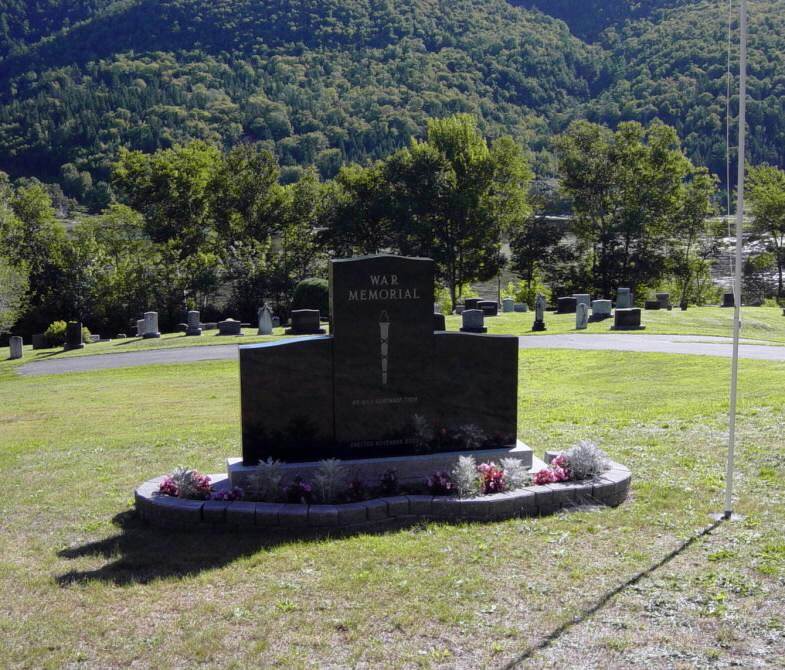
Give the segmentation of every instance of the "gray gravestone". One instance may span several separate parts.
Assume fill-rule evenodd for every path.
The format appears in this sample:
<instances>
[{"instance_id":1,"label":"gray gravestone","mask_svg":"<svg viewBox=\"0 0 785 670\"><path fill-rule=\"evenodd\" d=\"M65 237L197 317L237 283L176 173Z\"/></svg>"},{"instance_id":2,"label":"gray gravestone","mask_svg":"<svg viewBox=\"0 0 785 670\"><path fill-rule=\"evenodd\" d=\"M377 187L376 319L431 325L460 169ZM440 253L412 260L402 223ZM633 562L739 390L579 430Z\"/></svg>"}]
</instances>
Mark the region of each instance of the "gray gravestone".
<instances>
[{"instance_id":1,"label":"gray gravestone","mask_svg":"<svg viewBox=\"0 0 785 670\"><path fill-rule=\"evenodd\" d=\"M460 329L461 332L472 333L486 333L487 329L484 325L484 321L485 313L479 309L467 309L462 312L462 326Z\"/></svg>"},{"instance_id":2,"label":"gray gravestone","mask_svg":"<svg viewBox=\"0 0 785 670\"><path fill-rule=\"evenodd\" d=\"M541 294L537 294L535 301L535 319L532 327L532 331L537 332L545 331L546 329L544 319L545 310L547 305L545 299Z\"/></svg>"},{"instance_id":3,"label":"gray gravestone","mask_svg":"<svg viewBox=\"0 0 785 670\"><path fill-rule=\"evenodd\" d=\"M464 305L456 305L454 312L457 315L459 315L466 309Z\"/></svg>"},{"instance_id":4,"label":"gray gravestone","mask_svg":"<svg viewBox=\"0 0 785 670\"><path fill-rule=\"evenodd\" d=\"M506 298L502 300L502 309L503 313L507 313L514 312L514 308L515 304L513 298Z\"/></svg>"},{"instance_id":5,"label":"gray gravestone","mask_svg":"<svg viewBox=\"0 0 785 670\"><path fill-rule=\"evenodd\" d=\"M158 313L153 311L144 313L144 326L143 336L145 339L160 338L161 334L158 329Z\"/></svg>"},{"instance_id":6,"label":"gray gravestone","mask_svg":"<svg viewBox=\"0 0 785 670\"><path fill-rule=\"evenodd\" d=\"M229 318L218 323L219 336L237 336L242 335L241 328L242 322Z\"/></svg>"},{"instance_id":7,"label":"gray gravestone","mask_svg":"<svg viewBox=\"0 0 785 670\"><path fill-rule=\"evenodd\" d=\"M523 313L525 313L529 311L528 304L526 303L515 303L514 306L514 312Z\"/></svg>"},{"instance_id":8,"label":"gray gravestone","mask_svg":"<svg viewBox=\"0 0 785 670\"><path fill-rule=\"evenodd\" d=\"M257 335L269 335L273 334L273 318L272 311L267 303L257 310L258 328Z\"/></svg>"},{"instance_id":9,"label":"gray gravestone","mask_svg":"<svg viewBox=\"0 0 785 670\"><path fill-rule=\"evenodd\" d=\"M100 334L90 334L89 339L90 343L98 343L101 339Z\"/></svg>"},{"instance_id":10,"label":"gray gravestone","mask_svg":"<svg viewBox=\"0 0 785 670\"><path fill-rule=\"evenodd\" d=\"M610 300L604 299L593 300L591 305L592 309L592 319L596 321L602 320L612 316L612 304Z\"/></svg>"},{"instance_id":11,"label":"gray gravestone","mask_svg":"<svg viewBox=\"0 0 785 670\"><path fill-rule=\"evenodd\" d=\"M434 331L446 331L446 324L445 315L438 313L434 313Z\"/></svg>"},{"instance_id":12,"label":"gray gravestone","mask_svg":"<svg viewBox=\"0 0 785 670\"><path fill-rule=\"evenodd\" d=\"M187 326L185 332L186 336L202 336L202 331L200 319L200 312L196 310L189 310L187 314Z\"/></svg>"},{"instance_id":13,"label":"gray gravestone","mask_svg":"<svg viewBox=\"0 0 785 670\"><path fill-rule=\"evenodd\" d=\"M23 357L23 338L18 336L12 336L9 340L9 345L10 353L9 358L12 360L19 359Z\"/></svg>"},{"instance_id":14,"label":"gray gravestone","mask_svg":"<svg viewBox=\"0 0 785 670\"><path fill-rule=\"evenodd\" d=\"M302 309L300 310L292 310L291 315L291 328L286 330L286 334L298 335L301 334L324 334L325 330L321 328L320 313L318 309Z\"/></svg>"},{"instance_id":15,"label":"gray gravestone","mask_svg":"<svg viewBox=\"0 0 785 670\"><path fill-rule=\"evenodd\" d=\"M573 296L576 300L576 305L583 303L589 308L591 304L591 299L590 294L573 294Z\"/></svg>"},{"instance_id":16,"label":"gray gravestone","mask_svg":"<svg viewBox=\"0 0 785 670\"><path fill-rule=\"evenodd\" d=\"M81 322L68 322L66 328L65 349L67 350L80 349L84 347L83 339L82 324Z\"/></svg>"},{"instance_id":17,"label":"gray gravestone","mask_svg":"<svg viewBox=\"0 0 785 670\"><path fill-rule=\"evenodd\" d=\"M272 319L273 328L277 328L281 327L281 320L279 316L273 314Z\"/></svg>"},{"instance_id":18,"label":"gray gravestone","mask_svg":"<svg viewBox=\"0 0 785 670\"><path fill-rule=\"evenodd\" d=\"M721 306L728 308L735 306L735 302L734 293L730 292L725 292L723 295L723 301Z\"/></svg>"},{"instance_id":19,"label":"gray gravestone","mask_svg":"<svg viewBox=\"0 0 785 670\"><path fill-rule=\"evenodd\" d=\"M136 337L143 337L144 333L145 320L144 319L140 319L136 321Z\"/></svg>"},{"instance_id":20,"label":"gray gravestone","mask_svg":"<svg viewBox=\"0 0 785 670\"><path fill-rule=\"evenodd\" d=\"M661 310L661 303L657 300L645 300L644 303L644 310Z\"/></svg>"},{"instance_id":21,"label":"gray gravestone","mask_svg":"<svg viewBox=\"0 0 785 670\"><path fill-rule=\"evenodd\" d=\"M578 302L576 310L576 330L586 329L588 324L589 310L588 305L584 302Z\"/></svg>"},{"instance_id":22,"label":"gray gravestone","mask_svg":"<svg viewBox=\"0 0 785 670\"><path fill-rule=\"evenodd\" d=\"M465 298L464 301L464 309L479 309L479 302L482 300L479 298Z\"/></svg>"},{"instance_id":23,"label":"gray gravestone","mask_svg":"<svg viewBox=\"0 0 785 670\"><path fill-rule=\"evenodd\" d=\"M617 294L616 307L619 308L624 309L633 307L633 296L629 288L618 288Z\"/></svg>"},{"instance_id":24,"label":"gray gravestone","mask_svg":"<svg viewBox=\"0 0 785 670\"><path fill-rule=\"evenodd\" d=\"M576 297L568 296L566 297L557 297L557 307L556 312L559 314L576 313L577 303Z\"/></svg>"},{"instance_id":25,"label":"gray gravestone","mask_svg":"<svg viewBox=\"0 0 785 670\"><path fill-rule=\"evenodd\" d=\"M33 350L38 350L47 348L46 335L42 333L40 334L34 334L32 337L32 346Z\"/></svg>"},{"instance_id":26,"label":"gray gravestone","mask_svg":"<svg viewBox=\"0 0 785 670\"><path fill-rule=\"evenodd\" d=\"M641 324L641 308L617 308L614 313L614 330L639 330L645 328Z\"/></svg>"}]
</instances>

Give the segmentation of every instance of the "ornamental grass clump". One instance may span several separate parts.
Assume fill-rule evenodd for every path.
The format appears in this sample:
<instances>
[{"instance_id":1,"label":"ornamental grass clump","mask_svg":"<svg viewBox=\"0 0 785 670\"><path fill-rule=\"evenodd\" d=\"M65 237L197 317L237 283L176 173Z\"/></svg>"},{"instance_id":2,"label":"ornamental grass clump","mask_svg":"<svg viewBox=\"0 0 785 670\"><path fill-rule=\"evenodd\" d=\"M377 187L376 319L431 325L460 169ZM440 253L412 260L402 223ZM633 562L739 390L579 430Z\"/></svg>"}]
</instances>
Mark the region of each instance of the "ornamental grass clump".
<instances>
[{"instance_id":1,"label":"ornamental grass clump","mask_svg":"<svg viewBox=\"0 0 785 670\"><path fill-rule=\"evenodd\" d=\"M323 503L331 503L336 501L345 484L345 471L340 459L325 459L320 462L317 472L314 476L314 483L318 500Z\"/></svg>"},{"instance_id":2,"label":"ornamental grass clump","mask_svg":"<svg viewBox=\"0 0 785 670\"><path fill-rule=\"evenodd\" d=\"M480 492L481 483L477 468L477 464L473 456L460 456L451 473L451 477L459 497L464 498L475 496Z\"/></svg>"},{"instance_id":3,"label":"ornamental grass clump","mask_svg":"<svg viewBox=\"0 0 785 670\"><path fill-rule=\"evenodd\" d=\"M280 487L283 474L279 461L270 458L259 463L255 471L248 479L248 485L249 491L254 500L261 502L276 502L280 497Z\"/></svg>"},{"instance_id":4,"label":"ornamental grass clump","mask_svg":"<svg viewBox=\"0 0 785 670\"><path fill-rule=\"evenodd\" d=\"M512 490L528 486L531 482L531 476L529 472L529 468L522 463L519 459L513 458L500 459L500 464L504 472L507 482L508 488Z\"/></svg>"},{"instance_id":5,"label":"ornamental grass clump","mask_svg":"<svg viewBox=\"0 0 785 670\"><path fill-rule=\"evenodd\" d=\"M586 440L582 440L567 450L563 455L568 464L569 470L573 479L579 480L591 478L599 475L608 470L610 466L610 462L606 454L593 442Z\"/></svg>"}]
</instances>

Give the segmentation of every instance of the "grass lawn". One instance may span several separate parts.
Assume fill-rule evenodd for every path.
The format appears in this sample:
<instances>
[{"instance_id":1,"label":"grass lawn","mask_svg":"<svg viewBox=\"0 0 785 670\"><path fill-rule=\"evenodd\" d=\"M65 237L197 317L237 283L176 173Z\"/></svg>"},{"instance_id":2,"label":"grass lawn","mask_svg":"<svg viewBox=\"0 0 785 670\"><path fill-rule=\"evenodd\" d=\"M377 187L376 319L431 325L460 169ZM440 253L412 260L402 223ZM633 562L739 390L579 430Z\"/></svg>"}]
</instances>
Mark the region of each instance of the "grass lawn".
<instances>
[{"instance_id":1,"label":"grass lawn","mask_svg":"<svg viewBox=\"0 0 785 670\"><path fill-rule=\"evenodd\" d=\"M236 362L220 361L40 377L17 377L9 364L0 365L0 474L5 484L0 503L0 665L10 668L245 667L500 667L514 659L639 571L646 570L710 521L708 513L721 509L729 362L718 358L629 353L521 350L519 436L539 453L590 437L633 471L633 496L622 507L487 524L426 524L386 533L299 540L271 537L162 533L142 526L129 513L133 486L180 463L220 473L225 457L240 454L238 371ZM534 653L522 668L609 668L783 667L785 653L785 363L741 361L737 504L745 520L723 525L558 638L548 650Z\"/></svg>"},{"instance_id":2,"label":"grass lawn","mask_svg":"<svg viewBox=\"0 0 785 670\"><path fill-rule=\"evenodd\" d=\"M691 307L685 313L676 308L671 311L663 310L642 310L642 323L647 327L642 331L627 331L631 333L721 336L731 337L733 310L716 307ZM585 331L575 331L575 314L557 314L546 311L545 320L547 330L543 333L531 333L534 312L522 313L501 313L496 317L486 319L485 324L491 334L542 335L564 333L611 333L612 319L589 324ZM742 312L742 338L785 343L785 319L780 308L764 307L743 307ZM461 316L454 315L446 317L448 330L458 330L461 324Z\"/></svg>"}]
</instances>

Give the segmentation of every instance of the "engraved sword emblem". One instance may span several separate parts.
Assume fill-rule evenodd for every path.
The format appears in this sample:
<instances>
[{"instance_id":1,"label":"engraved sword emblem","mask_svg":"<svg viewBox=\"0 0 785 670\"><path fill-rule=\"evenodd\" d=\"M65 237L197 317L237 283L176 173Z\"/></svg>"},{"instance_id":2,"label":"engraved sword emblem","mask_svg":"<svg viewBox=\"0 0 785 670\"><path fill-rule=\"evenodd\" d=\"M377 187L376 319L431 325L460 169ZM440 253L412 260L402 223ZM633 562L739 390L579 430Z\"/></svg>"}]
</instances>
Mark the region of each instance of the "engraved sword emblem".
<instances>
[{"instance_id":1,"label":"engraved sword emblem","mask_svg":"<svg viewBox=\"0 0 785 670\"><path fill-rule=\"evenodd\" d=\"M381 359L382 385L386 385L388 376L388 348L389 328L390 324L389 317L386 311L381 311L379 322L380 330Z\"/></svg>"}]
</instances>

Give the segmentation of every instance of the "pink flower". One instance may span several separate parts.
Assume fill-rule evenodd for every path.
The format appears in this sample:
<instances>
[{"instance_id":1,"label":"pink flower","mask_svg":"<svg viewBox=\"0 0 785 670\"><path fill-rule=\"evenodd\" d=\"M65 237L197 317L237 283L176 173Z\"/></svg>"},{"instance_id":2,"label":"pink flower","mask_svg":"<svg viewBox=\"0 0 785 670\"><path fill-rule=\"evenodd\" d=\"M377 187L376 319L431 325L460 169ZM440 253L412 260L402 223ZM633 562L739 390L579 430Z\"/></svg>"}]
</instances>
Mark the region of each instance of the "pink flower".
<instances>
[{"instance_id":1,"label":"pink flower","mask_svg":"<svg viewBox=\"0 0 785 670\"><path fill-rule=\"evenodd\" d=\"M568 481L570 478L569 471L559 466L555 466L551 465L551 470L554 482L559 482Z\"/></svg>"},{"instance_id":2,"label":"pink flower","mask_svg":"<svg viewBox=\"0 0 785 670\"><path fill-rule=\"evenodd\" d=\"M159 489L159 494L167 495L175 497L178 495L178 491L177 487L172 478L167 476L160 484Z\"/></svg>"},{"instance_id":3,"label":"pink flower","mask_svg":"<svg viewBox=\"0 0 785 670\"><path fill-rule=\"evenodd\" d=\"M534 474L533 479L533 483L536 485L542 485L555 482L554 472L549 468L544 468Z\"/></svg>"}]
</instances>

